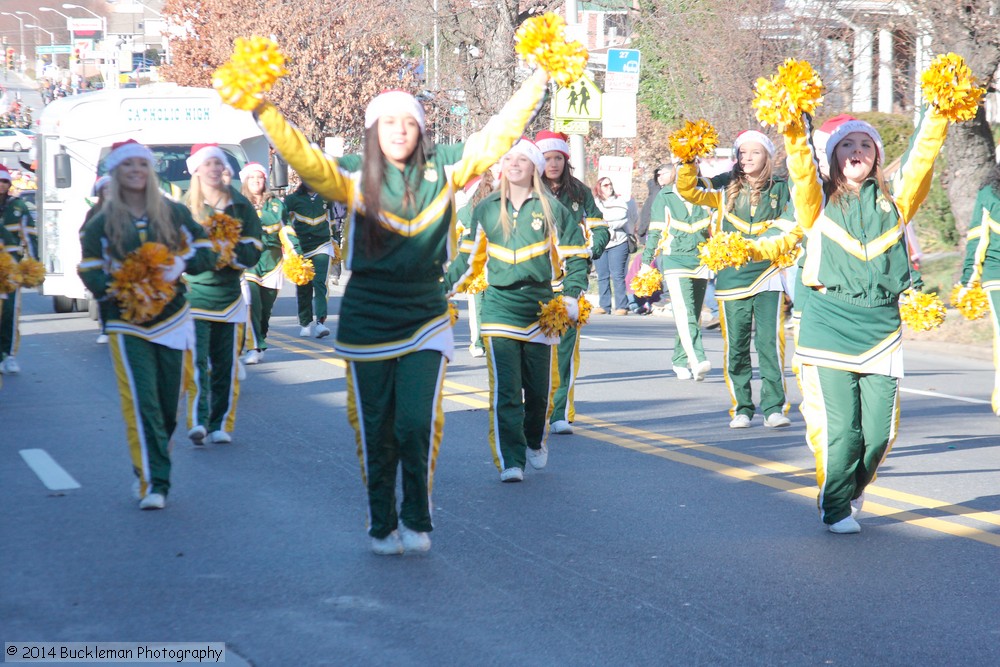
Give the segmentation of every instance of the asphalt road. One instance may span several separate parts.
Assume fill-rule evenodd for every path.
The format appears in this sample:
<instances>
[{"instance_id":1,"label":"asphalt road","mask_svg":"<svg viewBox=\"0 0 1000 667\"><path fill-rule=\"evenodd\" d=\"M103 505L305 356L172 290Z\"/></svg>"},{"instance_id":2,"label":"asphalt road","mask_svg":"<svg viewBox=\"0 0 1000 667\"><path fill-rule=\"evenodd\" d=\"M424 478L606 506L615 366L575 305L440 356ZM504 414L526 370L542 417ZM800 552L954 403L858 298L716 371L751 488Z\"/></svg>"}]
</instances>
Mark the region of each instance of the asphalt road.
<instances>
[{"instance_id":1,"label":"asphalt road","mask_svg":"<svg viewBox=\"0 0 1000 667\"><path fill-rule=\"evenodd\" d=\"M860 536L831 536L817 519L812 461L797 408L789 429L764 429L759 414L747 431L730 431L726 388L717 368L703 384L676 380L669 372L673 324L668 318L600 317L584 329L582 374L577 389L576 435L550 437L550 465L516 485L500 484L487 444L486 365L468 355L465 317L456 329L458 349L447 379L445 435L435 478L433 550L425 556L377 557L368 552L363 493L354 439L346 421L343 371L327 340L299 339L293 294L287 289L276 305L271 348L243 386L233 445L195 449L179 432L174 441L174 485L164 512L140 512L130 496L131 473L108 350L94 343L97 326L82 314L53 315L48 299L26 295L19 377L5 377L0 396L0 516L4 554L0 577L0 625L3 641L154 641L225 642L233 663L267 667L338 665L1000 665L1000 507L997 420L989 411L992 365L948 346L908 348L899 439L867 497ZM27 449L42 449L81 486L49 491L22 458ZM706 343L712 363L721 365L721 337L710 331ZM800 396L789 374L789 395L796 406Z\"/></svg>"}]
</instances>

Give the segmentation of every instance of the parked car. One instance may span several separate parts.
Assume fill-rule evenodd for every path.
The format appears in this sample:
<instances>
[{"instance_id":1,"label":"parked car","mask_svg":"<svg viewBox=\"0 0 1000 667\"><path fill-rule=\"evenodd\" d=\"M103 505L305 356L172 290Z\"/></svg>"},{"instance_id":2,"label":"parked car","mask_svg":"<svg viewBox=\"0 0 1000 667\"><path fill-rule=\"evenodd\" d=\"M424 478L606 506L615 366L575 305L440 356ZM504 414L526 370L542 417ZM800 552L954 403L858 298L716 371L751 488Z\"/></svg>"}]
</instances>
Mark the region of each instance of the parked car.
<instances>
[{"instance_id":1,"label":"parked car","mask_svg":"<svg viewBox=\"0 0 1000 667\"><path fill-rule=\"evenodd\" d=\"M35 136L33 131L16 128L0 128L0 151L28 151L33 145Z\"/></svg>"}]
</instances>

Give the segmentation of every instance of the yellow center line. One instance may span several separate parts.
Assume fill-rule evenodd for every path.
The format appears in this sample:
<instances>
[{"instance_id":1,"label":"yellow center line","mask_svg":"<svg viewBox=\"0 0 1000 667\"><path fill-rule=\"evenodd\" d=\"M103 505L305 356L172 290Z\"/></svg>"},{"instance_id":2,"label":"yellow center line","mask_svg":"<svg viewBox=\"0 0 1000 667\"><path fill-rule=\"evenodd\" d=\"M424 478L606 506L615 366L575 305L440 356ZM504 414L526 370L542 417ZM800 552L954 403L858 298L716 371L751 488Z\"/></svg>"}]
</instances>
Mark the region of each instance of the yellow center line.
<instances>
[{"instance_id":1,"label":"yellow center line","mask_svg":"<svg viewBox=\"0 0 1000 667\"><path fill-rule=\"evenodd\" d=\"M695 455L704 454L769 471L784 476L814 478L814 471L739 452L577 414L577 424L575 432L579 435L634 451L717 473L728 477L769 487L816 501L817 489L812 484L803 485L787 479ZM1000 547L1000 534L963 525L941 518L928 517L914 512L874 502L870 498L883 498L929 510L937 510L951 518L964 517L1000 527L1000 514L978 510L970 507L873 485L866 488L865 512L942 533ZM328 345L272 332L268 337L277 340L281 348L343 368L347 366ZM489 407L487 390L445 379L445 398L468 407L485 409Z\"/></svg>"}]
</instances>

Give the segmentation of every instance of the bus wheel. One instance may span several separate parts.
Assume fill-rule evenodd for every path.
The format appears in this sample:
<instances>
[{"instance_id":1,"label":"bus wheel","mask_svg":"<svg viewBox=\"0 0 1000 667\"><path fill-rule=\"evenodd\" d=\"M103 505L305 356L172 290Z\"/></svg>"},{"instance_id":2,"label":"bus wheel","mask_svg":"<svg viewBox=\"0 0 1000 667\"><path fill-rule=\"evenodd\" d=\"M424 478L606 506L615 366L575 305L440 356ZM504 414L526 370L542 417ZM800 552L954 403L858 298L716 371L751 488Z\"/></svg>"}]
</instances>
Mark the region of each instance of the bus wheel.
<instances>
[{"instance_id":1,"label":"bus wheel","mask_svg":"<svg viewBox=\"0 0 1000 667\"><path fill-rule=\"evenodd\" d=\"M64 296L53 296L53 306L54 312L62 314L73 312L74 304L74 299Z\"/></svg>"}]
</instances>

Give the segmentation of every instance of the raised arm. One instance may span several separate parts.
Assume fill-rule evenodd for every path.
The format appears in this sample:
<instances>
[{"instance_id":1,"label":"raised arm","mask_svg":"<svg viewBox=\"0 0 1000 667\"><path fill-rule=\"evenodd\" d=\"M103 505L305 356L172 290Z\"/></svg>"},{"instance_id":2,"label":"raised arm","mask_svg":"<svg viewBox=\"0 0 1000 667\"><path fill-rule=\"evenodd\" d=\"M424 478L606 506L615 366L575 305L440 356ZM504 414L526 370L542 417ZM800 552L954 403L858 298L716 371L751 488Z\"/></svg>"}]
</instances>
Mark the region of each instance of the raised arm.
<instances>
[{"instance_id":1,"label":"raised arm","mask_svg":"<svg viewBox=\"0 0 1000 667\"><path fill-rule=\"evenodd\" d=\"M687 162L679 165L677 169L676 186L677 193L685 200L696 205L714 209L721 208L724 194L724 188L716 188L711 186L709 182L698 178L698 166L692 162Z\"/></svg>"},{"instance_id":2,"label":"raised arm","mask_svg":"<svg viewBox=\"0 0 1000 667\"><path fill-rule=\"evenodd\" d=\"M810 229L818 218L825 205L824 195L818 161L815 155L813 147L804 128L795 127L787 129L784 135L784 142L787 155L787 165L789 173L789 185L795 220L802 229Z\"/></svg>"},{"instance_id":3,"label":"raised arm","mask_svg":"<svg viewBox=\"0 0 1000 667\"><path fill-rule=\"evenodd\" d=\"M909 147L902 157L900 167L894 175L890 183L890 188L904 223L910 221L928 194L932 179L934 162L942 147L947 136L948 120L933 107L925 109L910 140Z\"/></svg>"}]
</instances>

